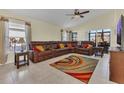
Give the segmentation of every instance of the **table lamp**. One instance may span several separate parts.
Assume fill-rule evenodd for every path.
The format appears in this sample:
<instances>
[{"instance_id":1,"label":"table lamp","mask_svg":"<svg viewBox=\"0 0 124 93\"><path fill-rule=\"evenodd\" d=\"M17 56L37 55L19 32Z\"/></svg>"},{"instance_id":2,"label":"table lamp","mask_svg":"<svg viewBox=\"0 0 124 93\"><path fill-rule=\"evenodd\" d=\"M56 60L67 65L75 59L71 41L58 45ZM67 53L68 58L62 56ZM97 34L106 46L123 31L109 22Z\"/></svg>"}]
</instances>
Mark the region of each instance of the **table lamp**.
<instances>
[{"instance_id":1,"label":"table lamp","mask_svg":"<svg viewBox=\"0 0 124 93\"><path fill-rule=\"evenodd\" d=\"M21 44L21 52L23 52L24 51L23 46L23 45L25 42L24 38L21 37L21 39L20 37L18 43Z\"/></svg>"}]
</instances>

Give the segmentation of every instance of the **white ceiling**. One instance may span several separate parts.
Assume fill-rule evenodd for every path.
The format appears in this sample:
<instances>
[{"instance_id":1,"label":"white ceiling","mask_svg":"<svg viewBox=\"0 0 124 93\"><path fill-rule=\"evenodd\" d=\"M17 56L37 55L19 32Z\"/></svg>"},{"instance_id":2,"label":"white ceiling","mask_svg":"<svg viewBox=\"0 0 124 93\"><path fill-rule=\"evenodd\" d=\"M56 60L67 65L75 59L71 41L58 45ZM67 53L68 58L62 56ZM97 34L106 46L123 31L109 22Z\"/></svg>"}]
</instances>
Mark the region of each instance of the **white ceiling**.
<instances>
[{"instance_id":1,"label":"white ceiling","mask_svg":"<svg viewBox=\"0 0 124 93\"><path fill-rule=\"evenodd\" d=\"M71 16L66 16L66 14L72 14L74 11L74 9L9 9L6 11L8 11L13 14L24 16L32 18L39 20L45 21L50 23L55 24L64 28L67 28L76 26L81 24L82 23L86 22L91 19L95 17L96 16L98 16L111 11L112 10L106 9L108 10L104 9L81 9L78 11L82 12L86 10L88 10L91 12L87 14L84 14L84 18L75 19L71 19Z\"/></svg>"}]
</instances>

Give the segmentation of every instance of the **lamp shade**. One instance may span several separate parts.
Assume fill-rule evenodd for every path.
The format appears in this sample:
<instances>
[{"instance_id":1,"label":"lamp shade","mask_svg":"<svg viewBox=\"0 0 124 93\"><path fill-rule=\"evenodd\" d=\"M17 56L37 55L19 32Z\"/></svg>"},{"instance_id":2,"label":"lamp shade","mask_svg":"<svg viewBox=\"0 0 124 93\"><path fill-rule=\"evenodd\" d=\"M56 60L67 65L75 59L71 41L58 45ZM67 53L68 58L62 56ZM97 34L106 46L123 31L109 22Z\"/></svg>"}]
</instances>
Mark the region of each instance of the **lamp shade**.
<instances>
[{"instance_id":1,"label":"lamp shade","mask_svg":"<svg viewBox=\"0 0 124 93\"><path fill-rule=\"evenodd\" d=\"M22 37L20 38L19 39L18 43L22 43L20 44L25 43L24 37L23 39Z\"/></svg>"},{"instance_id":2,"label":"lamp shade","mask_svg":"<svg viewBox=\"0 0 124 93\"><path fill-rule=\"evenodd\" d=\"M11 37L10 40L12 43L16 43L17 41L15 37Z\"/></svg>"}]
</instances>

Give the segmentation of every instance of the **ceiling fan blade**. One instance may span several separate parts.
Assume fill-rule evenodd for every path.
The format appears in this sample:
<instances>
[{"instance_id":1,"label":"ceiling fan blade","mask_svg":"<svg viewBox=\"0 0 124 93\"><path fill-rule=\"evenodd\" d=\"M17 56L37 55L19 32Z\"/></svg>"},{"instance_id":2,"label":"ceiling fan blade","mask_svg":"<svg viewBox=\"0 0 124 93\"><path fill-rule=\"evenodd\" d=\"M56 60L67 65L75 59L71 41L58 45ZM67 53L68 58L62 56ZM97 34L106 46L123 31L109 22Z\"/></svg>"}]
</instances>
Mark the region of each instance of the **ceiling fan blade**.
<instances>
[{"instance_id":1,"label":"ceiling fan blade","mask_svg":"<svg viewBox=\"0 0 124 93\"><path fill-rule=\"evenodd\" d=\"M85 11L83 12L79 13L81 14L90 13L88 12L90 11Z\"/></svg>"}]
</instances>

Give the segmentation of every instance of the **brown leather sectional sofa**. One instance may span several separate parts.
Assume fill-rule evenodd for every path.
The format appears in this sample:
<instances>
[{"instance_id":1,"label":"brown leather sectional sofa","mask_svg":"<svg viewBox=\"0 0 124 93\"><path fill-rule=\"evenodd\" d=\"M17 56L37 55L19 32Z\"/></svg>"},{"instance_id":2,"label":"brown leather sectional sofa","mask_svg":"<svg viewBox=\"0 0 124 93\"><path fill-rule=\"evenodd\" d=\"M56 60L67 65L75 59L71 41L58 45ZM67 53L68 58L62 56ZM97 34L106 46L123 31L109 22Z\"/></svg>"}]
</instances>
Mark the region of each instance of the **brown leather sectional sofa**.
<instances>
[{"instance_id":1,"label":"brown leather sectional sofa","mask_svg":"<svg viewBox=\"0 0 124 93\"><path fill-rule=\"evenodd\" d=\"M93 53L93 48L87 48L89 49L83 48L82 49L82 45L81 47L82 44L91 44L94 48L95 44L93 42L89 41L81 41L81 44L81 45L78 45L78 42L76 41L32 41L30 44L30 50L31 48L32 52L30 52L29 56L31 61L35 63L40 62L44 60L59 56L70 53L76 53L88 55L93 55L94 51ZM44 47L45 51L41 52L34 51L33 48L34 47L38 45L42 45ZM58 44L60 44L60 43L65 45L65 46L64 48L60 48L59 49ZM67 44L71 44L72 46L72 48L67 47Z\"/></svg>"}]
</instances>

